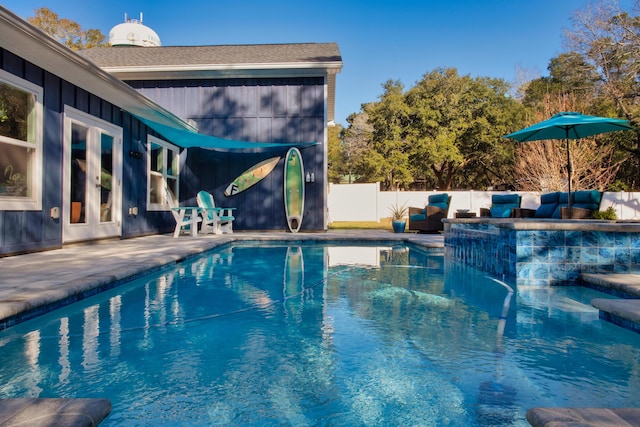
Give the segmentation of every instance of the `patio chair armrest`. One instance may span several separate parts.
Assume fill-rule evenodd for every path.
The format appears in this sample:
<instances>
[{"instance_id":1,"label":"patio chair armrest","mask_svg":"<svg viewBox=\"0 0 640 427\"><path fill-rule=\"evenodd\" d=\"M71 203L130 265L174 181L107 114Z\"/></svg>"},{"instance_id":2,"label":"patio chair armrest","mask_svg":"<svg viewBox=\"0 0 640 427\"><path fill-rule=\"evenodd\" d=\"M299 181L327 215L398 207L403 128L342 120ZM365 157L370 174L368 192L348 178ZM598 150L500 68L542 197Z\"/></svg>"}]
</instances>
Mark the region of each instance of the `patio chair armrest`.
<instances>
[{"instance_id":1,"label":"patio chair armrest","mask_svg":"<svg viewBox=\"0 0 640 427\"><path fill-rule=\"evenodd\" d=\"M439 207L427 205L425 208L427 217L431 217L434 215L441 215L443 218L447 216L447 212L443 209Z\"/></svg>"},{"instance_id":2,"label":"patio chair armrest","mask_svg":"<svg viewBox=\"0 0 640 427\"><path fill-rule=\"evenodd\" d=\"M219 207L215 209L217 209L219 216L224 217L232 217L233 219L233 211L237 209L235 208L221 208Z\"/></svg>"},{"instance_id":3,"label":"patio chair armrest","mask_svg":"<svg viewBox=\"0 0 640 427\"><path fill-rule=\"evenodd\" d=\"M419 214L423 214L422 213L423 208L411 207L409 207L409 215Z\"/></svg>"},{"instance_id":4,"label":"patio chair armrest","mask_svg":"<svg viewBox=\"0 0 640 427\"><path fill-rule=\"evenodd\" d=\"M480 208L480 217L491 217L491 212L489 208Z\"/></svg>"}]
</instances>

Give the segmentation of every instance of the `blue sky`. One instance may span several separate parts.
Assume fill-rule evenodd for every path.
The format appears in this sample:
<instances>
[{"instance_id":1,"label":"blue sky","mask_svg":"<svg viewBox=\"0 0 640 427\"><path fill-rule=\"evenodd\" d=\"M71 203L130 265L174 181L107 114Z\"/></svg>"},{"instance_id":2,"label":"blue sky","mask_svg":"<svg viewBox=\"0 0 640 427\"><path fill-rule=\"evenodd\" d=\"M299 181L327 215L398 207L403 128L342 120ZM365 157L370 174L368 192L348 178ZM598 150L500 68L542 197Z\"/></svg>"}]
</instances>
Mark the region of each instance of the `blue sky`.
<instances>
[{"instance_id":1,"label":"blue sky","mask_svg":"<svg viewBox=\"0 0 640 427\"><path fill-rule=\"evenodd\" d=\"M46 6L62 17L76 21L84 28L97 28L106 36L112 27L124 21L124 15L138 19L142 11L144 24L154 29L165 46L191 45L245 44L313 42L337 42L342 55L343 69L337 77L336 108L336 122L345 125L347 115L359 111L361 104L377 100L382 93L382 84L389 79L400 80L408 89L425 74L439 67L455 67L461 75L497 77L510 82L516 81L519 69L531 77L546 75L549 60L563 51L563 31L571 26L572 12L586 6L587 0L419 0L414 1L350 0L314 2L304 0L256 1L174 0L117 0L88 2L84 0L3 0L2 5L23 18L33 16L35 9Z\"/></svg>"}]
</instances>

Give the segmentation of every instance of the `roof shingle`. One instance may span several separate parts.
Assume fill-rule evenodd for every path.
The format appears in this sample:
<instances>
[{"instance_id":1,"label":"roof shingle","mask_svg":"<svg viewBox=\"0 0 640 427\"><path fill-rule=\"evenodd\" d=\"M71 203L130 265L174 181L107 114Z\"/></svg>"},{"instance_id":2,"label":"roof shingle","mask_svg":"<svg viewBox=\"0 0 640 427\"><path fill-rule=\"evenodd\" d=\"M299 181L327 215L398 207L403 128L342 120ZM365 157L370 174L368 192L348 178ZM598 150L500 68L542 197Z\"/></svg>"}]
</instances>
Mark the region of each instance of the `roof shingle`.
<instances>
[{"instance_id":1,"label":"roof shingle","mask_svg":"<svg viewBox=\"0 0 640 427\"><path fill-rule=\"evenodd\" d=\"M309 64L314 63L318 65L342 62L340 52L336 43L300 43L296 44L227 45L189 46L131 47L115 47L95 48L79 51L80 54L101 67L178 66L183 67L209 65L274 64Z\"/></svg>"}]
</instances>

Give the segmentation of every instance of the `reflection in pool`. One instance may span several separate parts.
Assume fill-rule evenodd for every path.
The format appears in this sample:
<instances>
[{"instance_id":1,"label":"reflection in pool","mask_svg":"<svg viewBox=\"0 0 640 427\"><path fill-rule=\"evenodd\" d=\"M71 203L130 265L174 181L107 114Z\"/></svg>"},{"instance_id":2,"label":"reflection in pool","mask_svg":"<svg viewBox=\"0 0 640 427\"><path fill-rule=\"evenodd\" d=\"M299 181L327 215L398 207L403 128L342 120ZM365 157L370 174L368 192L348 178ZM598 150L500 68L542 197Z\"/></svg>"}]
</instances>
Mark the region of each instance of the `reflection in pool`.
<instances>
[{"instance_id":1,"label":"reflection in pool","mask_svg":"<svg viewBox=\"0 0 640 427\"><path fill-rule=\"evenodd\" d=\"M249 245L235 244L185 262L0 333L3 362L0 369L0 397L109 397L114 408L102 425L338 425L526 426L525 411L533 406L640 406L637 388L640 383L640 336L602 321L588 302L599 293L582 288L516 289L472 269L445 261L441 252L432 252L413 246L350 246L335 244Z\"/></svg>"}]
</instances>

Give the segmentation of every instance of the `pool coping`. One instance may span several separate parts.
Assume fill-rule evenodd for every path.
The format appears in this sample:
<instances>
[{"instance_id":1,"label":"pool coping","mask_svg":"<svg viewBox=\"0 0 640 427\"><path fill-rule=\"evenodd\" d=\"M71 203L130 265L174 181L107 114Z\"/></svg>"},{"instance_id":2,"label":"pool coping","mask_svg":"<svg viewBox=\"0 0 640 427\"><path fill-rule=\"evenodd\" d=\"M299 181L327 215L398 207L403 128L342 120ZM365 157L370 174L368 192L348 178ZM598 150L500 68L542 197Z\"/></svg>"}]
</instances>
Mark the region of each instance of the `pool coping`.
<instances>
[{"instance_id":1,"label":"pool coping","mask_svg":"<svg viewBox=\"0 0 640 427\"><path fill-rule=\"evenodd\" d=\"M584 219L558 219L536 218L504 218L477 217L473 218L453 218L443 219L444 224L489 224L498 228L503 228L517 230L531 230L533 231L554 230L581 231L587 229L592 231L611 232L640 233L640 220L606 220Z\"/></svg>"}]
</instances>

